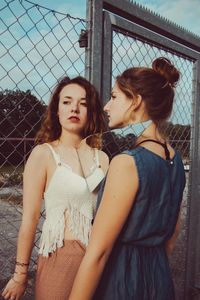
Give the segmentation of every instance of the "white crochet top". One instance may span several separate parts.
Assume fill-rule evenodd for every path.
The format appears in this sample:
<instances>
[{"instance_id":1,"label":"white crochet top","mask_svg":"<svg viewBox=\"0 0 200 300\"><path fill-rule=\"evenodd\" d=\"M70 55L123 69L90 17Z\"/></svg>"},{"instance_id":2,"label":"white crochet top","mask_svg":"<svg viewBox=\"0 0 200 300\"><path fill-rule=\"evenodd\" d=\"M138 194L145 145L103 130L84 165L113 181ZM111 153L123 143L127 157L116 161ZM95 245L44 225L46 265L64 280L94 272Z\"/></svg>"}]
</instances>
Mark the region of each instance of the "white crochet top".
<instances>
[{"instance_id":1,"label":"white crochet top","mask_svg":"<svg viewBox=\"0 0 200 300\"><path fill-rule=\"evenodd\" d=\"M88 187L87 180L83 177L73 172L72 168L61 161L59 154L55 152L55 151L51 145L47 144L49 148L50 148L57 165L56 169L51 179L48 187L44 195L46 218L44 222L41 236L39 253L47 257L51 252L55 251L57 247L62 247L64 243L65 225L76 239L81 241L87 247L91 230L91 223L94 215L94 211L96 207L97 193L91 192ZM96 178L98 175L98 180L94 180L98 183L96 186L100 183L104 176L102 169L100 173L94 171L90 176L90 180L93 173ZM99 169L99 162L95 161L96 169ZM98 159L98 150L95 149L96 159ZM65 213L67 213L67 217L66 219Z\"/></svg>"}]
</instances>

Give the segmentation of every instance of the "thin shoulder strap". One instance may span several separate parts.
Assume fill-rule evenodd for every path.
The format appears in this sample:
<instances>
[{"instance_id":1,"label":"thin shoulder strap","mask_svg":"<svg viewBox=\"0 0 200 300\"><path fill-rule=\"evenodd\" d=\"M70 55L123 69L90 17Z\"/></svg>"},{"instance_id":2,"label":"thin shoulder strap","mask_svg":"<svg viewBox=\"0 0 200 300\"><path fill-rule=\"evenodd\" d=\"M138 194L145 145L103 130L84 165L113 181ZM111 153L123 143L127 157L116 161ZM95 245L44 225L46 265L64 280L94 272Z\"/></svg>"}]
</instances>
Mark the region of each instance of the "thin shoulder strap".
<instances>
[{"instance_id":1,"label":"thin shoulder strap","mask_svg":"<svg viewBox=\"0 0 200 300\"><path fill-rule=\"evenodd\" d=\"M96 148L94 149L95 153L95 160L98 167L100 167L99 156L98 149Z\"/></svg>"},{"instance_id":2,"label":"thin shoulder strap","mask_svg":"<svg viewBox=\"0 0 200 300\"><path fill-rule=\"evenodd\" d=\"M170 153L167 147L166 141L165 143L162 143L162 142L152 139L148 139L144 140L137 144L137 146L145 142L149 142L148 141L156 143L160 145L164 148L165 152L166 160L170 160Z\"/></svg>"},{"instance_id":3,"label":"thin shoulder strap","mask_svg":"<svg viewBox=\"0 0 200 300\"><path fill-rule=\"evenodd\" d=\"M59 154L57 154L53 148L49 143L45 143L49 148L55 160L56 164L59 164L60 162L60 158Z\"/></svg>"}]
</instances>

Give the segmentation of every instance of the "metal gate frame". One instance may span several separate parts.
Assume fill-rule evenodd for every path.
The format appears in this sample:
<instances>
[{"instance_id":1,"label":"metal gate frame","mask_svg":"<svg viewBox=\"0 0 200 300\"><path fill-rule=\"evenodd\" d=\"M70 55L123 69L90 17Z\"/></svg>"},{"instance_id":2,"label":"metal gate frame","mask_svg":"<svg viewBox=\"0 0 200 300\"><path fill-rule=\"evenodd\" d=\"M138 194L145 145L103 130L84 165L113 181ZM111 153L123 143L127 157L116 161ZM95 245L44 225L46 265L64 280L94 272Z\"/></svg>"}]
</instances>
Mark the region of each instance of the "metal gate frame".
<instances>
[{"instance_id":1,"label":"metal gate frame","mask_svg":"<svg viewBox=\"0 0 200 300\"><path fill-rule=\"evenodd\" d=\"M88 70L87 77L96 87L99 91L102 99L109 99L111 87L112 69L112 33L114 28L128 32L136 37L141 38L165 49L170 50L180 55L193 61L193 69L194 73L193 80L193 97L190 156L191 161L189 179L189 193L187 217L187 226L188 230L187 235L186 263L185 270L185 283L184 300L191 300L192 294L200 290L200 173L200 78L200 38L169 21L138 6L126 0L87 0L88 36L89 37L86 55L87 69ZM194 299L200 299L199 295Z\"/></svg>"}]
</instances>

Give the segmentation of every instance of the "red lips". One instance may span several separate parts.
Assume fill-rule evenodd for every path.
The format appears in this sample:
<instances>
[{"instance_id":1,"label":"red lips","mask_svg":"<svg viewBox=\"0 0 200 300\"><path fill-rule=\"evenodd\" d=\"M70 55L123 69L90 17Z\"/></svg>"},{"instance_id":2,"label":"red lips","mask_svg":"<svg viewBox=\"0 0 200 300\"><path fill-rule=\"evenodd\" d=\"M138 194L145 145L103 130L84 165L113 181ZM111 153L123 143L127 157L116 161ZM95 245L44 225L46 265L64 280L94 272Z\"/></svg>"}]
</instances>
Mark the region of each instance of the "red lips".
<instances>
[{"instance_id":1,"label":"red lips","mask_svg":"<svg viewBox=\"0 0 200 300\"><path fill-rule=\"evenodd\" d=\"M80 118L76 116L70 116L68 119L73 122L77 122L80 121Z\"/></svg>"}]
</instances>

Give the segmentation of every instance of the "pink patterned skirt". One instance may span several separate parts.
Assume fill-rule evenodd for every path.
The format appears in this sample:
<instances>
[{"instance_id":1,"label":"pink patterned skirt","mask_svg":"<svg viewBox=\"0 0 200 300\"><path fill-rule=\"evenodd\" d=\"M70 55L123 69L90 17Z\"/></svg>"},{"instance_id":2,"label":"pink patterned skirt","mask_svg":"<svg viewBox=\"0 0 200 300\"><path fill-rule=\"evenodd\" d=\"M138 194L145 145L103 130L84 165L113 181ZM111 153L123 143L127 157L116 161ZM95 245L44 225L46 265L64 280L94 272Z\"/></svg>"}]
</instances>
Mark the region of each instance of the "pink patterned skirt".
<instances>
[{"instance_id":1,"label":"pink patterned skirt","mask_svg":"<svg viewBox=\"0 0 200 300\"><path fill-rule=\"evenodd\" d=\"M35 292L35 300L67 300L70 294L75 277L81 262L85 253L85 248L81 242L76 240L64 240L64 246L58 249L48 257L46 257L39 255L37 267L36 279Z\"/></svg>"}]
</instances>

